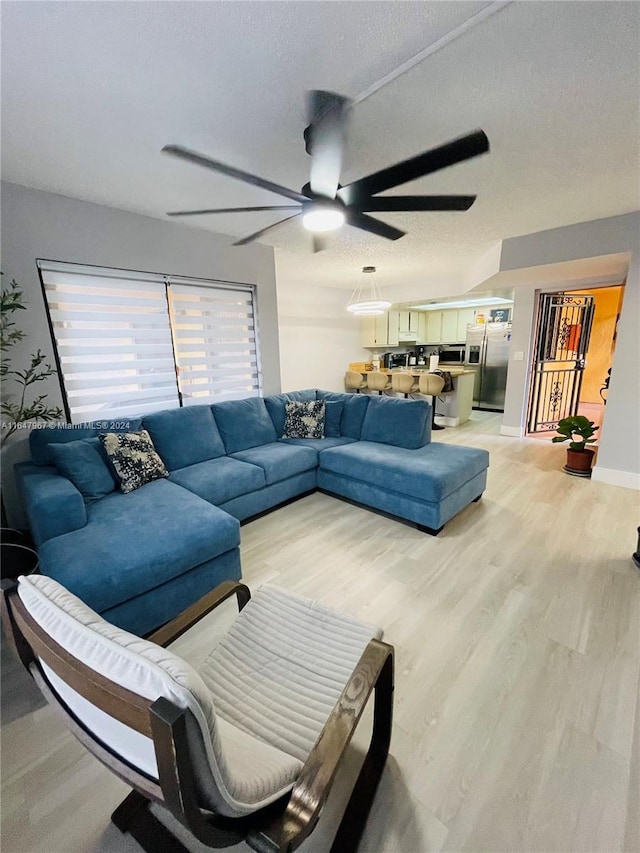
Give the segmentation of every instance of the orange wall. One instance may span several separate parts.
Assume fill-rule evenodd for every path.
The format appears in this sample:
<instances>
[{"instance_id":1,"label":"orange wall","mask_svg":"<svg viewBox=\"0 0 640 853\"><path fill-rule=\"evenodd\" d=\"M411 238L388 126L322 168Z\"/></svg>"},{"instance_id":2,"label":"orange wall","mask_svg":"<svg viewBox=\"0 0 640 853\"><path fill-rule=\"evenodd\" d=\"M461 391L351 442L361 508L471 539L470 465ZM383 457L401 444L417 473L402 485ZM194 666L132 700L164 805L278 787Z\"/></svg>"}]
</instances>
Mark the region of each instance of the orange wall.
<instances>
[{"instance_id":1,"label":"orange wall","mask_svg":"<svg viewBox=\"0 0 640 853\"><path fill-rule=\"evenodd\" d=\"M593 323L580 397L580 402L597 403L602 403L599 391L604 382L612 362L613 341L616 319L621 309L624 286L616 286L583 291L579 292L594 294L595 307Z\"/></svg>"}]
</instances>

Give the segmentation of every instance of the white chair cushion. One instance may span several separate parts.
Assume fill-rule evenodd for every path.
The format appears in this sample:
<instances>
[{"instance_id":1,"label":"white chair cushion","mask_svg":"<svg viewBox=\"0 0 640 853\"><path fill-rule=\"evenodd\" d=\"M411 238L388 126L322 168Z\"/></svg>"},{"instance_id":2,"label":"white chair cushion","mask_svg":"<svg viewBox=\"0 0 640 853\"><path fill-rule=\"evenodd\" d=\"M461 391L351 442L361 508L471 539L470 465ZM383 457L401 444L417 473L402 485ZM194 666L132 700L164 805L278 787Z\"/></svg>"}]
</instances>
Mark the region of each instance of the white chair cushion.
<instances>
[{"instance_id":1,"label":"white chair cushion","mask_svg":"<svg viewBox=\"0 0 640 853\"><path fill-rule=\"evenodd\" d=\"M229 631L200 667L199 672L212 694L218 715L240 729L302 761L306 759L369 640L382 637L382 630L325 607L312 600L299 597L270 584L263 587L253 596Z\"/></svg>"},{"instance_id":2,"label":"white chair cushion","mask_svg":"<svg viewBox=\"0 0 640 853\"><path fill-rule=\"evenodd\" d=\"M19 578L19 596L32 617L57 643L82 662L121 686L151 700L164 696L175 705L190 711L197 726L188 732L203 804L225 815L236 816L249 813L274 801L290 789L302 766L299 761L217 719L211 694L196 670L172 652L111 625L55 581L40 574ZM52 685L81 722L111 749L148 775L157 778L157 768L152 741L106 714L65 684L43 663L43 667Z\"/></svg>"}]
</instances>

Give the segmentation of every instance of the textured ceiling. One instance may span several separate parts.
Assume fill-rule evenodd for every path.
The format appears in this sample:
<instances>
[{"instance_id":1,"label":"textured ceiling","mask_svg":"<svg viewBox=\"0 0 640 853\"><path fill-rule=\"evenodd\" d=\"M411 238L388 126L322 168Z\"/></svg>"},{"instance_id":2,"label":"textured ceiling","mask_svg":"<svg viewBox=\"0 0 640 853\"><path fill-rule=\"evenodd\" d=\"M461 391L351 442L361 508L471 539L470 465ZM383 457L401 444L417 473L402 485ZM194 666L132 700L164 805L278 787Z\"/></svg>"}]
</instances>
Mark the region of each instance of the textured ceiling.
<instances>
[{"instance_id":1,"label":"textured ceiling","mask_svg":"<svg viewBox=\"0 0 640 853\"><path fill-rule=\"evenodd\" d=\"M305 123L304 90L330 88L356 99L403 63L492 4L480 2L177 2L112 3L2 2L2 170L6 180L161 218L170 209L281 203L285 199L159 154L163 144L181 144L298 190L307 181L309 164L301 138ZM635 210L640 206L638 170L640 3L514 2L481 22L353 107L342 182L349 181L482 126L490 138L492 153L408 184L397 193L478 193L479 199L468 213L380 214L409 233L395 243L346 227L330 237L327 251L312 256L308 236L297 220L273 231L263 239L276 247L279 276L314 284L351 288L362 265L376 264L381 285L400 291L424 284L425 296L461 290L465 270L502 238ZM274 221L273 217L247 213L194 218L183 224L240 237Z\"/></svg>"}]
</instances>

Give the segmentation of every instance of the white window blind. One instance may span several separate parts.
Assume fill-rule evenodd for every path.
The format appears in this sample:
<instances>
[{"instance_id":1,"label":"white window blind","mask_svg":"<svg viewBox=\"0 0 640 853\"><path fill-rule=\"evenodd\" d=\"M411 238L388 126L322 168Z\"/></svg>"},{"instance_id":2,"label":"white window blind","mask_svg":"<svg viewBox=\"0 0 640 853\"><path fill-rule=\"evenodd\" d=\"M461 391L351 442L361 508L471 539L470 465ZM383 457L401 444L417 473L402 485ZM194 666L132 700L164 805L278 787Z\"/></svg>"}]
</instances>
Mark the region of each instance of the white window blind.
<instances>
[{"instance_id":1,"label":"white window blind","mask_svg":"<svg viewBox=\"0 0 640 853\"><path fill-rule=\"evenodd\" d=\"M261 380L253 302L253 290L250 286L220 285L213 287L181 283L172 278L169 287L169 297L175 349L183 406L259 395L261 387Z\"/></svg>"},{"instance_id":2,"label":"white window blind","mask_svg":"<svg viewBox=\"0 0 640 853\"><path fill-rule=\"evenodd\" d=\"M72 423L138 416L162 409L259 394L261 386L252 286L210 282L196 282L186 279L42 261L38 262L48 307L69 416Z\"/></svg>"}]
</instances>

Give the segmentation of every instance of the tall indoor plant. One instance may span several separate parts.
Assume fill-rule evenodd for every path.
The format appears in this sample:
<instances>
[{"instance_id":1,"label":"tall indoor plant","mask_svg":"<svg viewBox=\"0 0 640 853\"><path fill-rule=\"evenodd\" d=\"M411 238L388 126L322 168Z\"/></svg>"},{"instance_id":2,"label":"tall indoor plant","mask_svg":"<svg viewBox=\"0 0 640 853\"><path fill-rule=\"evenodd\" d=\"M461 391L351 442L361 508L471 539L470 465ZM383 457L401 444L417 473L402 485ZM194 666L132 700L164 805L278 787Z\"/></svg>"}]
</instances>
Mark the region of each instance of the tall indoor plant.
<instances>
[{"instance_id":1,"label":"tall indoor plant","mask_svg":"<svg viewBox=\"0 0 640 853\"><path fill-rule=\"evenodd\" d=\"M25 333L16 327L17 312L26 310L23 293L15 279L7 286L2 286L0 293L0 346L1 354L0 375L2 390L1 408L2 426L0 433L0 440L2 444L19 429L21 424L31 421L52 421L62 418L62 411L59 407L47 405L47 394L32 395L33 386L56 373L39 349L30 355L28 365L22 370L13 365L9 350L25 338Z\"/></svg>"},{"instance_id":2,"label":"tall indoor plant","mask_svg":"<svg viewBox=\"0 0 640 853\"><path fill-rule=\"evenodd\" d=\"M590 476L594 451L585 445L595 442L594 433L600 428L594 425L594 422L582 415L573 415L559 420L557 431L558 435L552 438L553 443L568 441L570 442L567 452L567 459L565 470L569 473L585 476Z\"/></svg>"},{"instance_id":3,"label":"tall indoor plant","mask_svg":"<svg viewBox=\"0 0 640 853\"><path fill-rule=\"evenodd\" d=\"M25 338L25 333L17 327L16 320L20 311L26 310L23 292L14 278L9 285L0 287L0 384L1 391L0 414L2 421L0 432L0 444L3 448L7 441L22 425L32 421L51 421L61 419L63 414L59 407L47 405L47 394L33 394L33 386L56 374L56 370L47 363L40 349L30 355L27 366L22 369L15 365L10 353L13 347ZM1 577L11 577L21 572L27 573L37 565L37 555L28 546L28 540L24 533L7 527L4 499L0 498L2 530L1 545Z\"/></svg>"}]
</instances>

